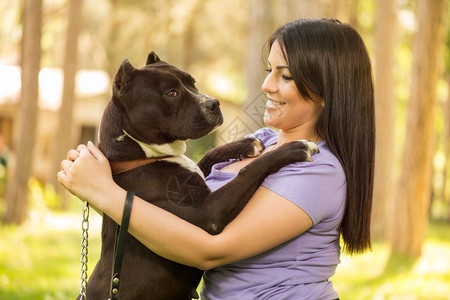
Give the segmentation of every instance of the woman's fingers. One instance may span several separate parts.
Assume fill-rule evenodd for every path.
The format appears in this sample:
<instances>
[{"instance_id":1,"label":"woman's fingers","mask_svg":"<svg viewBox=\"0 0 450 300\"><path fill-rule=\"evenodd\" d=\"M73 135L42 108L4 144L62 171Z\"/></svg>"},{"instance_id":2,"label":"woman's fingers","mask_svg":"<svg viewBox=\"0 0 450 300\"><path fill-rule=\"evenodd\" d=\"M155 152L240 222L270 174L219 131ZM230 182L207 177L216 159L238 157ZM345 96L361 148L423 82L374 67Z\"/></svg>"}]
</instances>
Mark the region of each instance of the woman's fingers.
<instances>
[{"instance_id":1,"label":"woman's fingers","mask_svg":"<svg viewBox=\"0 0 450 300\"><path fill-rule=\"evenodd\" d=\"M104 155L100 150L100 149L95 146L90 140L87 145L87 148L94 157L98 160L103 162L108 159L104 156Z\"/></svg>"},{"instance_id":2,"label":"woman's fingers","mask_svg":"<svg viewBox=\"0 0 450 300\"><path fill-rule=\"evenodd\" d=\"M99 149L90 142L86 145L79 145L76 150L68 150L68 159L61 161L61 170L57 175L59 182L73 194L86 201L94 202L102 198L101 195L106 194L115 183L112 179L111 170L108 160Z\"/></svg>"},{"instance_id":3,"label":"woman's fingers","mask_svg":"<svg viewBox=\"0 0 450 300\"><path fill-rule=\"evenodd\" d=\"M63 160L61 163L61 171L63 171L67 173L70 169L73 163L73 161L69 160Z\"/></svg>"},{"instance_id":4,"label":"woman's fingers","mask_svg":"<svg viewBox=\"0 0 450 300\"><path fill-rule=\"evenodd\" d=\"M61 185L66 186L67 178L67 173L64 171L62 170L57 173L57 178Z\"/></svg>"},{"instance_id":5,"label":"woman's fingers","mask_svg":"<svg viewBox=\"0 0 450 300\"><path fill-rule=\"evenodd\" d=\"M79 144L76 149L70 149L67 154L67 160L74 161L78 158L81 151L81 150L86 149L87 149L87 146L83 144Z\"/></svg>"},{"instance_id":6,"label":"woman's fingers","mask_svg":"<svg viewBox=\"0 0 450 300\"><path fill-rule=\"evenodd\" d=\"M75 161L79 156L79 151L72 149L68 151L67 156L67 160Z\"/></svg>"},{"instance_id":7,"label":"woman's fingers","mask_svg":"<svg viewBox=\"0 0 450 300\"><path fill-rule=\"evenodd\" d=\"M76 149L76 151L81 152L81 150L85 149L86 147L87 149L87 146L83 144L79 144Z\"/></svg>"}]
</instances>

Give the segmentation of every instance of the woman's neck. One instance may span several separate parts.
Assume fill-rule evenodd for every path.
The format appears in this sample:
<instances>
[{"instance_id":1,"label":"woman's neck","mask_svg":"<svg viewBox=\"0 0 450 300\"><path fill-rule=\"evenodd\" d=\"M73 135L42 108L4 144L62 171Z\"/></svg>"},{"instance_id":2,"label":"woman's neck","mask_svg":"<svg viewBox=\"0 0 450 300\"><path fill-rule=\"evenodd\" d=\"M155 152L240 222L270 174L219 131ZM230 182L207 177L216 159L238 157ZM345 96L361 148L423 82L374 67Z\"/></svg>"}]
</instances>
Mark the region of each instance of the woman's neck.
<instances>
[{"instance_id":1,"label":"woman's neck","mask_svg":"<svg viewBox=\"0 0 450 300\"><path fill-rule=\"evenodd\" d=\"M277 143L277 147L285 143L298 140L305 139L311 141L315 143L316 143L322 140L321 139L319 135L312 129L298 129L286 130L280 129Z\"/></svg>"}]
</instances>

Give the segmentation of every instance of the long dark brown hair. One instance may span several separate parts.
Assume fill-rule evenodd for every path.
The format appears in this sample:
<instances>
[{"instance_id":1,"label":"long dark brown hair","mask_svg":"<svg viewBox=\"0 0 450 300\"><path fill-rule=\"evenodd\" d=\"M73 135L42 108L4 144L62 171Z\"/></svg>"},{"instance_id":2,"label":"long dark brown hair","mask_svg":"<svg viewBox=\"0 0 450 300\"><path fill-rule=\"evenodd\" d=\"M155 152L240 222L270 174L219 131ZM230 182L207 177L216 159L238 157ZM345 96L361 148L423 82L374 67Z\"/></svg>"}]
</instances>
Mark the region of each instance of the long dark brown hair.
<instances>
[{"instance_id":1,"label":"long dark brown hair","mask_svg":"<svg viewBox=\"0 0 450 300\"><path fill-rule=\"evenodd\" d=\"M361 253L370 248L370 219L372 203L375 139L374 95L371 64L364 42L358 33L350 26L333 19L301 19L286 24L274 32L269 41L270 47L276 40L280 45L285 59L299 91L305 99L314 99L308 90L320 97L324 103L324 108L315 128L317 134L322 138L341 163L345 172L347 190L345 211L340 229L344 243L344 250L350 254Z\"/></svg>"}]
</instances>

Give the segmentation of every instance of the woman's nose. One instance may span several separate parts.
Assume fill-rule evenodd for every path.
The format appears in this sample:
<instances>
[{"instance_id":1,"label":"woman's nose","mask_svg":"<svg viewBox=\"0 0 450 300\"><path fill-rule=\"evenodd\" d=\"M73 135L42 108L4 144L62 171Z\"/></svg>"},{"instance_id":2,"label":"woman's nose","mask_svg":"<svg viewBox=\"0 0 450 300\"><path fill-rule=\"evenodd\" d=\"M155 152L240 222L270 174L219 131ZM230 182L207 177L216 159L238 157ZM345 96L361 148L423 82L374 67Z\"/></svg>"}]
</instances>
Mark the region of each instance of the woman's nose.
<instances>
[{"instance_id":1,"label":"woman's nose","mask_svg":"<svg viewBox=\"0 0 450 300\"><path fill-rule=\"evenodd\" d=\"M266 77L261 87L263 91L268 93L272 93L276 92L277 86L276 88L276 84L273 79L273 76L270 72Z\"/></svg>"}]
</instances>

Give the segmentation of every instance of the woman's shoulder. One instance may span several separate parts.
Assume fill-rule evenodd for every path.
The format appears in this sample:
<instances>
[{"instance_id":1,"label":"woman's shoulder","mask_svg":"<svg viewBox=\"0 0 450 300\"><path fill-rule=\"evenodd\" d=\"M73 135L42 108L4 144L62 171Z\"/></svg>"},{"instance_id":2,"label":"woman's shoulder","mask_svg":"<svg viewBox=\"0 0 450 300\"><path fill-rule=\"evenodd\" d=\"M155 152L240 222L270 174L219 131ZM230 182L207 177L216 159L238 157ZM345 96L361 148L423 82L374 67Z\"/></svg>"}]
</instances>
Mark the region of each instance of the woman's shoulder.
<instances>
[{"instance_id":1,"label":"woman's shoulder","mask_svg":"<svg viewBox=\"0 0 450 300\"><path fill-rule=\"evenodd\" d=\"M345 182L345 174L342 166L340 162L327 145L325 141L321 141L317 143L319 149L319 153L312 155L312 162L300 162L289 165L285 167L280 170L295 175L304 175L305 173L310 174L332 174L336 176L336 179L339 178L343 179Z\"/></svg>"},{"instance_id":2,"label":"woman's shoulder","mask_svg":"<svg viewBox=\"0 0 450 300\"><path fill-rule=\"evenodd\" d=\"M312 165L314 166L318 166L329 167L334 169L338 172L344 174L344 171L342 166L339 160L334 153L330 149L325 141L320 141L317 145L319 149L319 153L316 154L312 156Z\"/></svg>"},{"instance_id":3,"label":"woman's shoulder","mask_svg":"<svg viewBox=\"0 0 450 300\"><path fill-rule=\"evenodd\" d=\"M320 152L312 156L312 162L305 162L295 163L281 168L278 172L267 177L262 185L292 202L305 211L311 218L315 225L322 220L331 216L337 211L336 208L341 207L345 200L346 190L346 180L345 173L337 157L330 151L325 142L319 142L318 145Z\"/></svg>"}]
</instances>

